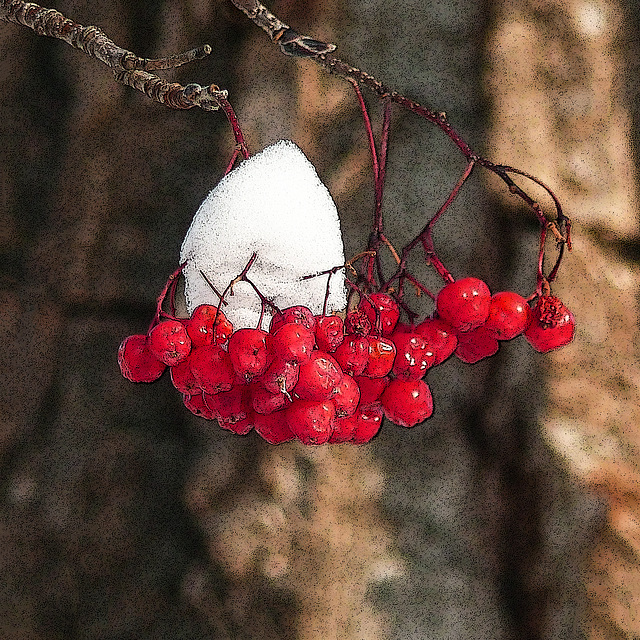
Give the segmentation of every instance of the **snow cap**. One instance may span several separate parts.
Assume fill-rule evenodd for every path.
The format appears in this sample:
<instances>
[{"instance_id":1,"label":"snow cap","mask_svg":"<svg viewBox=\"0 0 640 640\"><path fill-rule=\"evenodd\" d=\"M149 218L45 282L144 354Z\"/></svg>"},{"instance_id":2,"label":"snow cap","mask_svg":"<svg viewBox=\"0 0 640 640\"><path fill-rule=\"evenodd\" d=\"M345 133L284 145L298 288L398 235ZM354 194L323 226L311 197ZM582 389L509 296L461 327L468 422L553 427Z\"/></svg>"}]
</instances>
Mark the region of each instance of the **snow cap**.
<instances>
[{"instance_id":1,"label":"snow cap","mask_svg":"<svg viewBox=\"0 0 640 640\"><path fill-rule=\"evenodd\" d=\"M206 198L196 213L182 245L180 262L187 262L184 270L186 303L189 314L200 304L219 305L219 299L200 273L204 273L220 293L244 269L254 252L258 254L247 275L265 297L282 309L296 305L305 305L315 314L322 313L328 276L320 276L306 280L300 277L330 269L345 263L338 212L329 192L302 151L291 141L281 140L241 163L238 167L225 176ZM257 326L261 310L260 299L248 283L241 282L233 286L233 295L227 294L223 310L236 329ZM343 309L346 305L343 269L332 276L327 312ZM267 311L261 327L267 329L271 317Z\"/></svg>"}]
</instances>

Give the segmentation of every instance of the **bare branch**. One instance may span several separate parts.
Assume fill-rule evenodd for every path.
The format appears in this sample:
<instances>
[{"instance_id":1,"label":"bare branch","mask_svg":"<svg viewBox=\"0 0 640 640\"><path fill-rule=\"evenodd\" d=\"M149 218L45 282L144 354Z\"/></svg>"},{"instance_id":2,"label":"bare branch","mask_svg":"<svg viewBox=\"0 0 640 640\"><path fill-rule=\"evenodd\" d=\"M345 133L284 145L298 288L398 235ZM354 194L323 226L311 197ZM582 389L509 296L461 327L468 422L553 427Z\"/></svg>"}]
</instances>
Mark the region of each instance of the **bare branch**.
<instances>
[{"instance_id":1,"label":"bare branch","mask_svg":"<svg viewBox=\"0 0 640 640\"><path fill-rule=\"evenodd\" d=\"M214 84L203 87L198 84L181 85L177 83L170 83L155 75L150 71L174 68L183 64L206 57L211 53L211 47L207 45L165 58L155 59L142 58L129 51L118 46L100 29L94 26L83 26L67 18L56 10L42 7L36 4L19 0L0 0L0 20L26 26L39 35L57 38L99 60L112 69L116 81L139 90L154 100L169 107L177 109L187 109L198 107L204 110L217 110L220 106L219 100L227 98L227 91L221 89Z\"/></svg>"}]
</instances>

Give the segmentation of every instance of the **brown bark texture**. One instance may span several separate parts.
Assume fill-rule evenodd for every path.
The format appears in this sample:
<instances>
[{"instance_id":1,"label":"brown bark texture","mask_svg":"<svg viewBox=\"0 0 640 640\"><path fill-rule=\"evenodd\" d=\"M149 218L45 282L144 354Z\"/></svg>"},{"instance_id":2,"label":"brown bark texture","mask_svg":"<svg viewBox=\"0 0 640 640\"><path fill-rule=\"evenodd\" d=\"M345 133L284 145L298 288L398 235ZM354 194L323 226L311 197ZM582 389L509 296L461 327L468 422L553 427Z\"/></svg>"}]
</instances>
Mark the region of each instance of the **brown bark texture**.
<instances>
[{"instance_id":1,"label":"brown bark texture","mask_svg":"<svg viewBox=\"0 0 640 640\"><path fill-rule=\"evenodd\" d=\"M242 639L610 639L640 636L638 409L637 321L638 253L633 97L638 94L628 62L638 30L631 6L605 1L402 2L278 0L268 8L300 33L338 45L335 54L430 108L444 111L466 141L491 159L523 168L553 186L574 222L574 246L554 287L578 318L577 339L555 355L537 355L522 339L503 345L496 356L471 366L452 359L428 375L436 406L433 418L410 430L387 423L371 445L306 448L299 444L267 445L253 434L240 438L188 413L166 376L150 385L129 383L118 373L116 350L124 336L145 331L166 278L176 268L181 242L197 207L221 176L236 144L222 111L172 110L119 83L105 66L60 41L39 37L24 27L0 22L0 368L0 636L8 640L137 638ZM373 185L365 131L352 87L308 59L288 58L230 2L156 0L144 3L61 0L55 8L82 25L97 25L120 47L154 59L211 44L210 57L158 74L171 82L226 88L252 153L283 137L295 141L313 162L339 207L347 257L366 248L373 212ZM533 291L538 238L537 220L495 180L477 171L433 234L440 256L456 277L476 274L497 290ZM463 156L438 128L394 106L384 204L386 234L398 247L410 240L441 205L465 168ZM377 132L382 112L376 96L365 94ZM439 281L426 266L415 265L415 273L436 290Z\"/></svg>"}]
</instances>

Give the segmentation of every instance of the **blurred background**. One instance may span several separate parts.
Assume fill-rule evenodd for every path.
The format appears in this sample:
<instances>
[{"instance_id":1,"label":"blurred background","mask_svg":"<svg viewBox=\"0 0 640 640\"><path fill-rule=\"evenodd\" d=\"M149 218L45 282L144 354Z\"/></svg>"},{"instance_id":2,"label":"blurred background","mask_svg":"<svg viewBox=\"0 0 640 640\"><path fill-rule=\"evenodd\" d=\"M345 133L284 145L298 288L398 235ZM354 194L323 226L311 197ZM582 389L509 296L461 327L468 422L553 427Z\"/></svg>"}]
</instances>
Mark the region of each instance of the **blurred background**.
<instances>
[{"instance_id":1,"label":"blurred background","mask_svg":"<svg viewBox=\"0 0 640 640\"><path fill-rule=\"evenodd\" d=\"M174 112L115 82L105 66L66 45L12 24L0 23L0 368L0 635L8 640L223 639L611 639L640 637L640 526L638 296L640 250L636 189L639 15L636 2L605 0L471 1L281 0L268 7L299 32L339 45L336 54L406 95L443 112L471 146L492 159L533 173L553 187L573 221L574 249L567 257L554 290L572 309L579 325L574 343L552 355L537 355L522 339L503 345L498 355L470 367L452 358L427 376L437 404L433 418L409 431L388 423L371 445L307 448L293 443L271 448L254 435L238 437L187 413L167 376L151 385L129 383L120 376L115 355L124 336L145 331L195 210L223 173L235 143L222 113ZM163 75L166 79L226 87L252 153L282 138L294 139L313 163L338 204L348 257L366 246L373 205L370 159L360 113L351 86L307 61L285 58L244 15L224 0L151 0L147 2L66 0L54 7L81 24L97 24L119 45L145 57L167 56L209 42L212 56ZM455 276L482 276L494 291L511 288L527 296L535 286L538 222L496 180L478 171L436 230L436 247ZM385 209L387 234L398 247L414 236L441 204L464 169L464 159L440 130L397 108L393 110ZM380 107L367 95L375 127L380 125Z\"/></svg>"}]
</instances>

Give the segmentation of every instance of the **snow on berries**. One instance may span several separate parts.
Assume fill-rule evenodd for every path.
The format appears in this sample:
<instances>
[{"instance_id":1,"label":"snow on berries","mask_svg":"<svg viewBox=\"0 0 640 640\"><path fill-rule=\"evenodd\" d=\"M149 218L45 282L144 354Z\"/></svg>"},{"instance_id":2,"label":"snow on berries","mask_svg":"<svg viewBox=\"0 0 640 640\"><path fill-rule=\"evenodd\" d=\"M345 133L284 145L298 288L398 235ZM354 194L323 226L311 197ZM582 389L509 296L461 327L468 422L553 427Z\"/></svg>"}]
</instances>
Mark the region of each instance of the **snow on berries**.
<instances>
[{"instance_id":1,"label":"snow on berries","mask_svg":"<svg viewBox=\"0 0 640 640\"><path fill-rule=\"evenodd\" d=\"M549 282L556 277L557 263L547 280L543 275L541 253L536 292L527 299L512 291L491 292L484 280L470 276L455 280L438 259L432 244L430 224L408 247L422 245L444 284L435 295L406 272L402 258L396 275L385 282L375 246L345 263L339 220L332 198L301 150L289 141L281 141L245 161L227 175L207 197L196 214L181 248L181 265L166 283L147 334L128 336L119 347L118 361L123 377L133 382L154 382L169 368L171 382L189 412L239 436L254 432L272 445L296 440L309 446L346 443L362 446L377 435L385 420L411 429L433 416L434 402L427 379L449 359L472 365L497 353L502 344L522 336L536 350L543 353L566 345L574 338L575 318L561 301L550 294ZM423 319L412 311L402 288L407 281L434 300L434 312ZM175 296L178 277L183 277L187 317L177 317ZM162 310L168 298L171 312ZM361 259L359 273L352 265Z\"/></svg>"},{"instance_id":2,"label":"snow on berries","mask_svg":"<svg viewBox=\"0 0 640 640\"><path fill-rule=\"evenodd\" d=\"M282 310L303 303L312 315L322 313L327 283L326 278L300 279L309 274L324 271L345 263L344 251L337 209L329 192L304 154L293 142L281 140L249 158L224 177L205 199L195 215L182 244L180 263L187 263L183 269L187 310L190 315L199 304L217 305L219 299L210 283L221 293L240 272L255 251L257 258L251 268L251 279L263 295ZM233 284L233 294L226 297L225 315L235 327L256 327L262 315L261 301L247 282ZM331 278L327 308L330 313L346 307L344 272L338 272Z\"/></svg>"}]
</instances>

